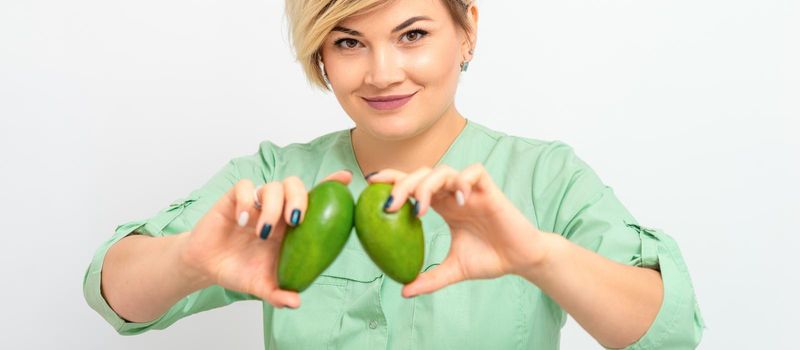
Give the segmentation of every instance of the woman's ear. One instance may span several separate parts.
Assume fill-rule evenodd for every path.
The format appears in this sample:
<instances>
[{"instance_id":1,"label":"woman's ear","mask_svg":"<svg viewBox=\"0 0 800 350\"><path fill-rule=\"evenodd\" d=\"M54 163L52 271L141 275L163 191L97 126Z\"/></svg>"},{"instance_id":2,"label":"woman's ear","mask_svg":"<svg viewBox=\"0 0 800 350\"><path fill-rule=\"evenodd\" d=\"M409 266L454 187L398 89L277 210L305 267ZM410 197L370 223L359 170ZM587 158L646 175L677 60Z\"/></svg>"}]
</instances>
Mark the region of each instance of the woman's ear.
<instances>
[{"instance_id":1,"label":"woman's ear","mask_svg":"<svg viewBox=\"0 0 800 350\"><path fill-rule=\"evenodd\" d=\"M471 30L467 33L467 38L462 44L462 55L466 61L471 61L474 53L474 49L477 43L477 35L479 12L477 6L473 0L472 3L468 6L467 11L467 15L470 25Z\"/></svg>"}]
</instances>

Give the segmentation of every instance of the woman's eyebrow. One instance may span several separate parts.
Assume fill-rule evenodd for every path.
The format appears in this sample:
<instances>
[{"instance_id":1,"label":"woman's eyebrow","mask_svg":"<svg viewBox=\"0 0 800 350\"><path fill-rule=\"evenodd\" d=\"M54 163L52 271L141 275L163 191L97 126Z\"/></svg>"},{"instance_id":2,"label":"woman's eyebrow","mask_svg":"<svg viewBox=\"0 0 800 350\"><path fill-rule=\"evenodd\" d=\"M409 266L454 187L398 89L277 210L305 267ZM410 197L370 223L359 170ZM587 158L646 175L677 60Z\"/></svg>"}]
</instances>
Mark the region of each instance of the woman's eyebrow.
<instances>
[{"instance_id":1,"label":"woman's eyebrow","mask_svg":"<svg viewBox=\"0 0 800 350\"><path fill-rule=\"evenodd\" d=\"M425 20L433 21L432 19L426 16L416 16L408 19L394 28L391 33L394 33L400 31L418 21ZM341 26L337 26L332 29L332 31L337 31L346 33L355 36L363 36L360 32Z\"/></svg>"}]
</instances>

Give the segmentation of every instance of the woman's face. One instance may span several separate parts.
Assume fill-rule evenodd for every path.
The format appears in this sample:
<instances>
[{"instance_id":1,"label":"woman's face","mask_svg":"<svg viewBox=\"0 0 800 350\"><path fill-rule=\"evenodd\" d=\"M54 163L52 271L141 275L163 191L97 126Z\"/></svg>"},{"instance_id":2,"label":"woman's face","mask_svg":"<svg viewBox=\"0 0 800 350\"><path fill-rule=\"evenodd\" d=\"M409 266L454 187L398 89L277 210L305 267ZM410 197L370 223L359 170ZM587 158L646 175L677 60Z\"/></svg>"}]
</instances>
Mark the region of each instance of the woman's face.
<instances>
[{"instance_id":1,"label":"woman's face","mask_svg":"<svg viewBox=\"0 0 800 350\"><path fill-rule=\"evenodd\" d=\"M471 47L463 30L455 24L441 0L394 0L377 10L345 19L330 33L324 42L321 50L323 62L334 94L343 108L361 130L370 133L374 137L387 140L400 140L414 136L427 129L442 117L451 113L456 113L453 103L462 60L472 58L468 52ZM378 97L412 95L406 102L369 102Z\"/></svg>"}]
</instances>

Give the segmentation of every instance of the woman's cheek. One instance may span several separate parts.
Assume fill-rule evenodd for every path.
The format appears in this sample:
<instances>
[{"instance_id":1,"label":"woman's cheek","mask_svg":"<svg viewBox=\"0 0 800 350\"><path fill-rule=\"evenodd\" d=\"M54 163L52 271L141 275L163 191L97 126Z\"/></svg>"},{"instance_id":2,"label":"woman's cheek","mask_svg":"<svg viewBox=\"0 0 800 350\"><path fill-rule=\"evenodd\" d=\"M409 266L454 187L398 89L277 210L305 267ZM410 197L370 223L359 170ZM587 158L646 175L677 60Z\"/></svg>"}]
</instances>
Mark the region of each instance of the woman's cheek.
<instances>
[{"instance_id":1,"label":"woman's cheek","mask_svg":"<svg viewBox=\"0 0 800 350\"><path fill-rule=\"evenodd\" d=\"M450 73L449 64L451 58L444 54L435 50L419 52L409 60L409 74L413 75L420 84L427 85L437 85L443 82L442 79L447 77Z\"/></svg>"},{"instance_id":2,"label":"woman's cheek","mask_svg":"<svg viewBox=\"0 0 800 350\"><path fill-rule=\"evenodd\" d=\"M363 72L364 68L364 64L354 59L350 60L350 61L338 63L336 67L337 81L338 84L343 90L352 91L358 90L363 81L365 72Z\"/></svg>"}]
</instances>

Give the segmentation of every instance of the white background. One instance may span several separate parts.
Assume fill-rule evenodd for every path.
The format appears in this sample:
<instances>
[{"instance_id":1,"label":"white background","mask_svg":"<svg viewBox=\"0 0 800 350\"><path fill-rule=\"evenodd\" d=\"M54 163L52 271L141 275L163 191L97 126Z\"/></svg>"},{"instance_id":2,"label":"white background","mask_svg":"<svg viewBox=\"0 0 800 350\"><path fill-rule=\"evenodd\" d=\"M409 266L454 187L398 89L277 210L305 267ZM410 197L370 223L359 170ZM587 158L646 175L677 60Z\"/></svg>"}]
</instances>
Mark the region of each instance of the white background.
<instances>
[{"instance_id":1,"label":"white background","mask_svg":"<svg viewBox=\"0 0 800 350\"><path fill-rule=\"evenodd\" d=\"M260 303L243 302L183 319L166 330L130 337L119 336L82 298L82 278L94 252L119 223L147 217L201 185L232 157L253 153L262 139L285 145L353 126L334 98L308 87L288 45L282 1L235 1L3 0L0 4L0 124L2 224L0 346L4 348L155 349L262 348ZM800 4L793 0L555 1L483 1L476 56L462 82L455 101L464 115L491 128L517 135L569 143L588 162L643 225L661 228L676 239L684 252L708 328L700 349L796 349L798 277L794 256L800 242L793 218L798 216L800 84ZM571 320L562 336L563 349L601 348Z\"/></svg>"}]
</instances>

